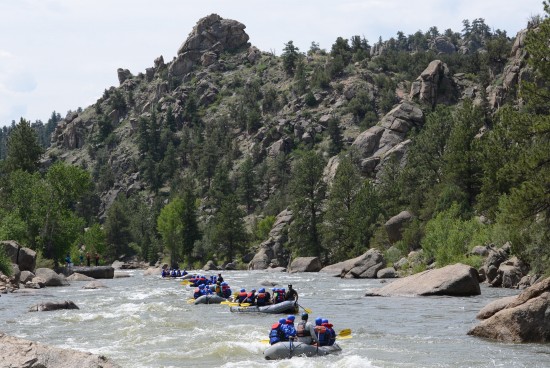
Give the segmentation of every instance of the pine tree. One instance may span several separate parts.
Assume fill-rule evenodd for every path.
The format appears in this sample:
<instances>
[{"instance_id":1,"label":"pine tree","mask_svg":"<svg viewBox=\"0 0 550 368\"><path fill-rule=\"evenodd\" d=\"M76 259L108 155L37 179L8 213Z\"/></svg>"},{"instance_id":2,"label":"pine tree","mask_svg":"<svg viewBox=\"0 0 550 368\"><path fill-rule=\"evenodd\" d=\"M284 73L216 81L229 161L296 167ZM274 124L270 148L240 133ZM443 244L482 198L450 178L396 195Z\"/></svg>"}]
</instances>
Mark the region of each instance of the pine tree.
<instances>
[{"instance_id":1,"label":"pine tree","mask_svg":"<svg viewBox=\"0 0 550 368\"><path fill-rule=\"evenodd\" d=\"M43 150L38 141L38 138L35 131L31 127L29 122L21 117L20 121L10 133L7 145L7 156L4 165L4 170L7 172L11 172L17 170L23 170L29 172L33 172L38 170L40 157L43 153Z\"/></svg>"},{"instance_id":2,"label":"pine tree","mask_svg":"<svg viewBox=\"0 0 550 368\"><path fill-rule=\"evenodd\" d=\"M292 40L286 43L282 55L283 63L283 67L286 73L290 76L294 75L294 73L299 56L300 58L299 49L294 45Z\"/></svg>"}]
</instances>

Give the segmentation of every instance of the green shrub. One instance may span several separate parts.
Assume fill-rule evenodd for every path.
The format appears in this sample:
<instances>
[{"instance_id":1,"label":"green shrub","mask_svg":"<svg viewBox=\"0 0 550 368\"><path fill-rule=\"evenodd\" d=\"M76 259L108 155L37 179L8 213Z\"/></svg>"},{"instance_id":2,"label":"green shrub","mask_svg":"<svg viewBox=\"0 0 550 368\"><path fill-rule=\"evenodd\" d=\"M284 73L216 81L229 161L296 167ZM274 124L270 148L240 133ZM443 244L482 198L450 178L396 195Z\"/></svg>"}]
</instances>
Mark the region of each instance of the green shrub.
<instances>
[{"instance_id":1,"label":"green shrub","mask_svg":"<svg viewBox=\"0 0 550 368\"><path fill-rule=\"evenodd\" d=\"M425 236L421 242L422 247L425 253L426 259L433 258L439 267L464 261L465 257L469 250L476 233L484 231L483 226L476 219L464 220L460 219L460 210L457 204L453 203L449 209L440 213L433 219L428 222L425 229Z\"/></svg>"},{"instance_id":2,"label":"green shrub","mask_svg":"<svg viewBox=\"0 0 550 368\"><path fill-rule=\"evenodd\" d=\"M11 261L6 254L4 248L0 246L0 272L7 276L11 276L13 272Z\"/></svg>"},{"instance_id":3,"label":"green shrub","mask_svg":"<svg viewBox=\"0 0 550 368\"><path fill-rule=\"evenodd\" d=\"M258 222L256 226L255 232L254 232L257 239L262 240L263 240L267 239L268 235L272 228L274 223L275 223L276 217L271 215L272 216L267 216L263 219Z\"/></svg>"}]
</instances>

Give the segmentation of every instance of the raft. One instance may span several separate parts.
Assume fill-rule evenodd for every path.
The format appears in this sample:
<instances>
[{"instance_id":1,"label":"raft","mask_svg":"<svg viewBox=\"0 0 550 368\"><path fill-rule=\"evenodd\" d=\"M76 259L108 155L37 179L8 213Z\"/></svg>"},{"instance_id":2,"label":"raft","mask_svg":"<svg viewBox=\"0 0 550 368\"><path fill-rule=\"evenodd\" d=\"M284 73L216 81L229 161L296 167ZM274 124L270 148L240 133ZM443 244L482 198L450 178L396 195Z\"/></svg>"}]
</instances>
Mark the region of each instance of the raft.
<instances>
[{"instance_id":1,"label":"raft","mask_svg":"<svg viewBox=\"0 0 550 368\"><path fill-rule=\"evenodd\" d=\"M298 313L299 307L295 303L295 301L284 301L276 304L258 307L259 306L240 307L234 306L230 307L230 312L245 313L257 313L280 314L293 314Z\"/></svg>"},{"instance_id":2,"label":"raft","mask_svg":"<svg viewBox=\"0 0 550 368\"><path fill-rule=\"evenodd\" d=\"M339 354L342 350L338 343L331 346L323 346L319 347L301 342L287 342L280 342L272 345L264 351L264 356L266 360L272 360L292 358L294 356L304 356L308 357L319 356L323 356L331 354Z\"/></svg>"},{"instance_id":3,"label":"raft","mask_svg":"<svg viewBox=\"0 0 550 368\"><path fill-rule=\"evenodd\" d=\"M226 301L226 299L217 295L213 294L214 295L203 295L196 299L194 303L195 305L200 304L219 304L223 301Z\"/></svg>"}]
</instances>

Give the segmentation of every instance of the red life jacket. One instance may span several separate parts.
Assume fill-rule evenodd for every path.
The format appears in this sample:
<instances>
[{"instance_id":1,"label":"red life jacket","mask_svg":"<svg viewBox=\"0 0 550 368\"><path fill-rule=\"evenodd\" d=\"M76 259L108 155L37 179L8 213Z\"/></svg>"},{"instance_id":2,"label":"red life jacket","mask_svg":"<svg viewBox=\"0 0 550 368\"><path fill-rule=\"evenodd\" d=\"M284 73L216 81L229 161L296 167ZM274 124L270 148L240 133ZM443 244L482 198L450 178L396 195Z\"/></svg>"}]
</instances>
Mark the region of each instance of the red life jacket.
<instances>
[{"instance_id":1,"label":"red life jacket","mask_svg":"<svg viewBox=\"0 0 550 368\"><path fill-rule=\"evenodd\" d=\"M316 326L315 328L315 332L318 339L319 346L326 346L329 344L330 334L326 326L320 325L322 326Z\"/></svg>"},{"instance_id":2,"label":"red life jacket","mask_svg":"<svg viewBox=\"0 0 550 368\"><path fill-rule=\"evenodd\" d=\"M246 299L247 295L247 293L245 292L239 292L238 296L238 300L242 302L243 301Z\"/></svg>"}]
</instances>

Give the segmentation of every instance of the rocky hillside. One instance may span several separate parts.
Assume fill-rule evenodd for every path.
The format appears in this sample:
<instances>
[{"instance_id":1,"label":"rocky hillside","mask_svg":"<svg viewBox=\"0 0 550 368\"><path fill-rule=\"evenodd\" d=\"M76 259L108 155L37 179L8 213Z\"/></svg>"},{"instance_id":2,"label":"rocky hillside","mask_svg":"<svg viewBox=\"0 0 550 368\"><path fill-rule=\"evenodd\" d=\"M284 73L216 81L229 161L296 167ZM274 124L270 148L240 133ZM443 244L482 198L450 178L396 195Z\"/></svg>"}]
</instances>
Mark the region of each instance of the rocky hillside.
<instances>
[{"instance_id":1,"label":"rocky hillside","mask_svg":"<svg viewBox=\"0 0 550 368\"><path fill-rule=\"evenodd\" d=\"M118 199L136 197L153 207L157 201L172 198L191 180L196 189L203 232L211 216L219 211L217 195L226 189L239 195L239 206L245 213L249 231L253 232L262 219L278 215L269 231L251 241L251 248L241 250L244 263L256 256L251 268L287 265L292 254L286 227L292 220L292 171L303 151L315 151L324 161L323 180L329 191L343 158L351 155L362 177L381 189L387 203L369 225L372 229L360 248L338 257L327 254L323 262L359 255L371 246L385 244L389 247L402 238L400 233L390 240L380 240L380 225L407 208L423 225L437 213L423 214L419 208L390 196L392 174L407 167L409 152L433 113L443 106L460 106L471 101L485 115L475 133L479 139L491 126L492 118L503 105L520 106L517 93L522 81L530 78L524 47L526 30L510 40L504 32L491 33L482 20L463 34L446 31L444 35L437 32L398 37L370 46L366 40L354 35L350 41L338 38L330 51L321 50L313 44L308 53L300 53L290 41L280 57L253 47L243 24L213 14L199 20L172 60L167 62L159 55L152 66L137 74L122 68L117 71L120 85L106 90L96 103L79 113L71 113L63 119L52 136L52 146L47 153L49 162L60 160L83 167L93 173L100 202L95 210L98 217L105 219L112 204ZM249 164L255 179L254 190L247 195L244 179ZM193 257L216 257L215 253L199 246ZM419 248L418 242L412 242L404 248ZM202 238L203 245L212 240Z\"/></svg>"}]
</instances>

